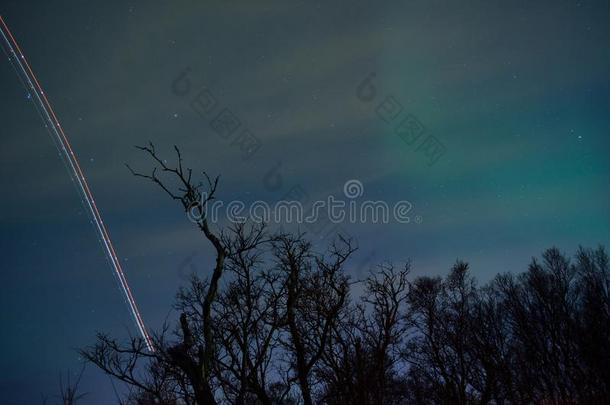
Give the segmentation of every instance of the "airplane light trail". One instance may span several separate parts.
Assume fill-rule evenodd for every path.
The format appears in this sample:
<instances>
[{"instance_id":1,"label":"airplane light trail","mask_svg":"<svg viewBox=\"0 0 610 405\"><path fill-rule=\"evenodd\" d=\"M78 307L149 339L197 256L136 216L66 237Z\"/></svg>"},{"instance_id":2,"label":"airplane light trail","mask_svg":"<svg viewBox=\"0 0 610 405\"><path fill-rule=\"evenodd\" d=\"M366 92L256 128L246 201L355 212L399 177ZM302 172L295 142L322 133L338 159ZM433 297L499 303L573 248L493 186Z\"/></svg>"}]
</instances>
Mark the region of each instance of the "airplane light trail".
<instances>
[{"instance_id":1,"label":"airplane light trail","mask_svg":"<svg viewBox=\"0 0 610 405\"><path fill-rule=\"evenodd\" d=\"M123 294L127 302L138 329L149 351L154 352L152 340L147 331L144 323L110 238L85 177L66 135L51 105L19 46L1 15L0 18L0 32L2 36L5 51L23 85L28 92L28 97L32 100L52 138L80 194L86 208L90 212L92 220L101 242L116 275Z\"/></svg>"}]
</instances>

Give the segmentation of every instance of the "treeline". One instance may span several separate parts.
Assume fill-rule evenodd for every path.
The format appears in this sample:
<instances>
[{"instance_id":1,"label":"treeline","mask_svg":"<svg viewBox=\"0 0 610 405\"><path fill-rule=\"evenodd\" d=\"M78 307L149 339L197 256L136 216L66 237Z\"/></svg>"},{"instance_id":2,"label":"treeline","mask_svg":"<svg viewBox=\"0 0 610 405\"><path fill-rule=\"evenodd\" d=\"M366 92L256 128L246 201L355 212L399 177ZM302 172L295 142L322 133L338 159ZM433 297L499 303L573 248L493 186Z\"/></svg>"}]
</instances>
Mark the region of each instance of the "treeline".
<instances>
[{"instance_id":1,"label":"treeline","mask_svg":"<svg viewBox=\"0 0 610 405\"><path fill-rule=\"evenodd\" d=\"M457 261L445 277L410 277L410 265L399 267L382 263L364 281L350 280L350 257L355 250L352 241L339 238L325 253L318 253L303 234L269 234L263 226L238 225L221 233L211 230L204 217L197 224L216 252L214 266L207 275L193 275L190 283L178 292L175 308L180 315L177 326L167 326L155 335L155 353L150 353L140 337L121 342L100 333L96 344L81 351L84 357L129 388L123 403L146 404L512 404L536 403L557 404L602 404L610 401L610 277L607 253L602 249L579 249L572 261L555 248L546 251L521 274L500 274L485 286L478 286L466 263ZM168 167L151 146L144 148L160 167L149 175L136 174L156 182L186 210L201 209L214 195L217 183L208 179L205 197L179 158L177 167ZM158 173L170 174L177 182L176 193Z\"/></svg>"}]
</instances>

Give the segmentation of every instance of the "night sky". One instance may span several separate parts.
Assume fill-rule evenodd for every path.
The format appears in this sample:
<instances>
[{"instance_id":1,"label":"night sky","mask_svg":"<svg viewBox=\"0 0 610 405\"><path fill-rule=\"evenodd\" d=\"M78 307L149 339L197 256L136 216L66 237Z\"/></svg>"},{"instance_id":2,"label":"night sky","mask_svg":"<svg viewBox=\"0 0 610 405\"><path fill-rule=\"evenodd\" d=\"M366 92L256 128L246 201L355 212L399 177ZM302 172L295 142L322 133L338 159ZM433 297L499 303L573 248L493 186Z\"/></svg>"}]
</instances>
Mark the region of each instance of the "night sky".
<instances>
[{"instance_id":1,"label":"night sky","mask_svg":"<svg viewBox=\"0 0 610 405\"><path fill-rule=\"evenodd\" d=\"M206 276L213 258L209 247L178 206L151 183L132 177L123 163L145 170L151 163L132 146L152 141L171 162L174 143L182 148L185 160L195 169L221 175L218 199L274 202L295 190L304 190L312 198L341 194L345 180L360 179L366 198L389 201L409 200L421 223L347 224L341 230L357 238L361 247L351 270L356 278L375 262L412 260L415 275L443 275L458 257L470 262L475 276L484 283L499 272L524 270L531 258L553 244L571 255L578 246L610 245L610 194L608 189L610 136L610 7L607 2L570 1L528 2L385 2L201 1L159 2L1 1L0 12L12 30L45 89L81 161L147 325L154 330L177 315L170 308L176 290L192 270ZM4 54L0 66L0 190L0 403L29 404L58 393L59 372L79 371L77 348L93 343L96 330L122 338L135 331L126 305L75 188L34 107ZM432 166L424 153L395 134L395 122L385 122L377 107L390 96L446 149ZM231 140L218 136L210 126L214 115L227 107L262 144L248 160ZM81 387L90 393L87 403L110 403L114 397L109 379L89 365ZM202 116L191 105L194 94L205 86L218 102L213 114ZM376 95L369 103L358 97L358 85L373 72ZM187 68L193 90L187 95L176 94L171 85ZM282 178L270 187L270 170Z\"/></svg>"}]
</instances>

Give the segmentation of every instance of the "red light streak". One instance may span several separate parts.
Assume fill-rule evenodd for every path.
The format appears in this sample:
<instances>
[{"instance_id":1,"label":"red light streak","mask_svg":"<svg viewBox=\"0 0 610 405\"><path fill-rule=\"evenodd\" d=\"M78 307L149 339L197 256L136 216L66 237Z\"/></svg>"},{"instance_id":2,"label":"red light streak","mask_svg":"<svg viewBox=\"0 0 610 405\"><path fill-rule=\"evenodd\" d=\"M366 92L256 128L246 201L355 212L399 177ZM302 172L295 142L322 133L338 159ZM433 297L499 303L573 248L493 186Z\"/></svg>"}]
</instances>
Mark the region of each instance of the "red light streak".
<instances>
[{"instance_id":1,"label":"red light streak","mask_svg":"<svg viewBox=\"0 0 610 405\"><path fill-rule=\"evenodd\" d=\"M28 91L32 91L35 97L31 97L37 108L40 108L44 116L41 115L59 150L70 172L93 219L93 222L119 282L122 291L125 297L138 329L150 352L154 351L152 340L147 331L124 273L105 225L98 209L87 181L69 141L58 119L37 78L11 32L0 15L0 31L9 51L9 56L21 80L25 79L24 85Z\"/></svg>"}]
</instances>

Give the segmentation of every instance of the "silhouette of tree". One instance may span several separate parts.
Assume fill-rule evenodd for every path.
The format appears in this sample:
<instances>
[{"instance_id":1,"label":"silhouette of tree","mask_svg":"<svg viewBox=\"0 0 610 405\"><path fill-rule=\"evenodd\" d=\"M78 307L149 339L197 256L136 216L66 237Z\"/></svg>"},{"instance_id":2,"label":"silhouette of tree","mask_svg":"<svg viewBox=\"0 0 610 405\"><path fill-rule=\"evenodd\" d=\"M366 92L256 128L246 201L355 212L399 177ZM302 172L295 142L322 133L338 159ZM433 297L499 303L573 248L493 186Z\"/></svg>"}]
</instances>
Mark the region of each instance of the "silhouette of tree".
<instances>
[{"instance_id":1,"label":"silhouette of tree","mask_svg":"<svg viewBox=\"0 0 610 405\"><path fill-rule=\"evenodd\" d=\"M75 380L71 378L71 373L68 369L65 378L61 372L59 378L59 395L56 396L62 405L75 405L82 402L81 400L85 398L89 393L80 392L79 386L86 366L84 362ZM41 401L43 405L48 403L49 397L41 394Z\"/></svg>"},{"instance_id":2,"label":"silhouette of tree","mask_svg":"<svg viewBox=\"0 0 610 405\"><path fill-rule=\"evenodd\" d=\"M410 277L410 263L400 268L386 262L374 268L364 281L351 281L349 260L356 249L353 241L338 237L323 254L315 251L305 234L272 233L262 224L237 224L222 231L213 231L205 218L206 204L213 199L219 179L194 182L191 170L183 168L181 153L176 147L177 165L172 167L150 146L140 148L157 164L151 174L132 173L154 182L196 219L196 225L215 252L215 263L209 277L197 273L177 293L175 308L180 315L176 326L166 325L153 336L155 351L150 353L139 336L121 342L100 333L95 344L81 351L85 358L129 388L123 402L134 404L350 404L610 404L610 274L608 256L602 247L595 250L579 248L573 261L554 247L543 252L541 260L533 259L525 273L499 275L486 285L479 287L466 262L456 261L446 277ZM360 296L353 297L355 283L363 287Z\"/></svg>"}]
</instances>

